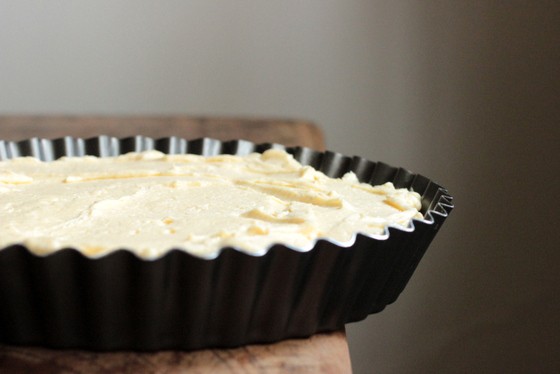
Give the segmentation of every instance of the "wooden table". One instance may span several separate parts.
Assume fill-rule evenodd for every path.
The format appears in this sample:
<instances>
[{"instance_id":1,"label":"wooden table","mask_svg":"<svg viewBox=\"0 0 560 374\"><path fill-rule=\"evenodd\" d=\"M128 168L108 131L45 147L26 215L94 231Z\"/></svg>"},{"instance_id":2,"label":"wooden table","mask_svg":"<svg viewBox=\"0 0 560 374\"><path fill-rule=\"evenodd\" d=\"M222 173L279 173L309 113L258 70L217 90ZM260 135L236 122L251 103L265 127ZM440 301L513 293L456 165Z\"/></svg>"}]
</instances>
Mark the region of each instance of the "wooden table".
<instances>
[{"instance_id":1,"label":"wooden table","mask_svg":"<svg viewBox=\"0 0 560 374\"><path fill-rule=\"evenodd\" d=\"M100 353L85 351L69 351L38 348L0 346L0 372L13 373L39 373L44 374L67 373L287 373L330 373L334 374L351 372L349 354L345 335L343 331L327 334L318 334L308 339L300 339L286 340L275 344L253 345L232 349L216 349L191 352L165 351L153 353L123 352Z\"/></svg>"},{"instance_id":2,"label":"wooden table","mask_svg":"<svg viewBox=\"0 0 560 374\"><path fill-rule=\"evenodd\" d=\"M7 140L20 140L33 137L46 138L56 138L66 136L91 137L102 135L121 137L136 135L142 135L156 138L172 136L177 136L192 139L200 137L212 137L220 140L243 139L259 143L268 143L273 142L291 146L299 145L309 147L318 150L324 150L324 139L322 131L314 124L308 121L283 119L205 117L169 116L119 116L111 117L89 116L0 116L0 139Z\"/></svg>"},{"instance_id":3,"label":"wooden table","mask_svg":"<svg viewBox=\"0 0 560 374\"><path fill-rule=\"evenodd\" d=\"M33 347L0 346L0 372L15 373L195 373L351 373L351 365L345 331L338 331L333 333L319 334L307 339L293 339L267 345L253 345L232 349L215 349L190 352L166 351L152 353L126 352L99 353L95 352L70 350L57 350ZM142 117L22 116L0 116L0 140L20 140L33 137L55 138L65 136L91 137L103 134L121 137L135 135L143 135L157 138L173 135L186 138L211 137L222 140L244 139L260 143L270 142L294 146L305 146L319 150L324 150L324 139L321 130L311 122L279 119L235 118L209 118L178 116L158 117Z\"/></svg>"}]
</instances>

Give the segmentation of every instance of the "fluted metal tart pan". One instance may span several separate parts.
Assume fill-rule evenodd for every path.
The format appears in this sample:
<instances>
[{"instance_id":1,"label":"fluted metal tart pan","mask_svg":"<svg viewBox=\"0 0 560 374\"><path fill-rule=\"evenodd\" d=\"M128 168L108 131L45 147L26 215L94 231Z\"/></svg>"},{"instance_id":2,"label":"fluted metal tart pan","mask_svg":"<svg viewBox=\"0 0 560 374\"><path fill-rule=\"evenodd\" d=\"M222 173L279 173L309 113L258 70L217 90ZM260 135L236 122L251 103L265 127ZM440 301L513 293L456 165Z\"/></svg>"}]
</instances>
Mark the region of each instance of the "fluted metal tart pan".
<instances>
[{"instance_id":1,"label":"fluted metal tart pan","mask_svg":"<svg viewBox=\"0 0 560 374\"><path fill-rule=\"evenodd\" d=\"M413 220L409 228L389 227L381 239L357 233L350 246L319 238L310 251L274 244L262 255L251 255L232 248L224 248L213 258L200 258L172 248L162 257L152 260L142 259L123 248L99 258L90 259L71 247L43 256L33 254L24 245L11 245L0 250L0 343L61 348L78 348L104 351L113 350L151 350L174 349L190 350L206 348L233 347L253 343L266 343L340 329L347 323L361 320L394 302L409 280L427 248L453 208L451 195L444 188L427 178L404 169L360 158L296 147L286 148L277 144L255 144L244 140L220 141L208 138L192 140L173 137L156 139L139 136L121 139L101 136L89 139L65 138L50 140L36 138L18 142L0 141L0 160L32 155L48 162L62 156L92 155L106 157L134 151L153 149L172 154L189 153L205 155L230 154L242 155L275 147L284 148L303 164L310 165L332 177L339 177L352 169L363 182L378 184L391 181L397 186L412 189L422 196L423 220Z\"/></svg>"}]
</instances>

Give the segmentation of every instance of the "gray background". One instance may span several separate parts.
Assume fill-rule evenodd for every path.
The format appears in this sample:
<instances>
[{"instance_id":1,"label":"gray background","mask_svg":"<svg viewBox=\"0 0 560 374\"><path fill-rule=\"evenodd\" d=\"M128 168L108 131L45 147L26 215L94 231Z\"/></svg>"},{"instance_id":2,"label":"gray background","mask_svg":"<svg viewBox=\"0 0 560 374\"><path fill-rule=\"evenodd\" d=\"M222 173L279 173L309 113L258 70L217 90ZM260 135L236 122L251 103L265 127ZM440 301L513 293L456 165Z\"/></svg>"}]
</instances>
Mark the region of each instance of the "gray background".
<instances>
[{"instance_id":1,"label":"gray background","mask_svg":"<svg viewBox=\"0 0 560 374\"><path fill-rule=\"evenodd\" d=\"M252 1L0 1L0 114L167 114L285 116L314 120L324 129L329 149L406 167L444 184L455 197L456 208L400 298L383 312L346 327L355 373L382 373L559 372L560 366L559 236L558 231L559 191L560 4L556 1L284 1L274 2Z\"/></svg>"}]
</instances>

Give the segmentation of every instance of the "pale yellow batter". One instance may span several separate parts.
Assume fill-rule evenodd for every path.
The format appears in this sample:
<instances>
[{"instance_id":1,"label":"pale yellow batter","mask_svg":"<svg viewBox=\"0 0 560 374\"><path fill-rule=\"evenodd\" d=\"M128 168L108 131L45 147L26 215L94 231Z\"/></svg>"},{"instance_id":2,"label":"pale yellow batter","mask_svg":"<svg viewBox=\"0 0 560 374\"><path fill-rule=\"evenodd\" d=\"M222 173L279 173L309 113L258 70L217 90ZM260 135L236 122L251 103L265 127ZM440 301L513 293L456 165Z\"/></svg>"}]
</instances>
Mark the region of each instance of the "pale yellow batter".
<instances>
[{"instance_id":1,"label":"pale yellow batter","mask_svg":"<svg viewBox=\"0 0 560 374\"><path fill-rule=\"evenodd\" d=\"M373 187L359 182L352 172L339 179L330 178L308 166L303 166L282 150L269 150L261 154L253 154L243 157L225 155L212 157L189 155L168 155L155 151L128 154L113 158L82 157L43 162L29 157L0 162L0 248L16 243L23 243L35 253L45 254L67 247L74 247L91 257L99 257L115 249L126 248L145 258L158 258L171 248L178 248L203 257L214 257L222 247L233 246L252 254L263 254L272 243L282 243L300 250L310 250L317 238L326 238L349 246L357 232L383 238L387 224L410 227L411 218L422 219L420 197L417 193L403 189L395 189L391 183Z\"/></svg>"}]
</instances>

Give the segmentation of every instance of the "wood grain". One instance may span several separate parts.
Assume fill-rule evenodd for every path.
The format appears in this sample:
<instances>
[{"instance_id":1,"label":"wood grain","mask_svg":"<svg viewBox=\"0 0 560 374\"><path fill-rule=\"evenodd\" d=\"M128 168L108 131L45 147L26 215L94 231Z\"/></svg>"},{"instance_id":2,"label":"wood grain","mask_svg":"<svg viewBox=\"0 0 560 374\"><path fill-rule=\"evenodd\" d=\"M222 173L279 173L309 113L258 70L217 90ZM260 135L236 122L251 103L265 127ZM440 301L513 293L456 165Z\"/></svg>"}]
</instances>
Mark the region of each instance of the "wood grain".
<instances>
[{"instance_id":1,"label":"wood grain","mask_svg":"<svg viewBox=\"0 0 560 374\"><path fill-rule=\"evenodd\" d=\"M235 118L219 117L159 116L5 116L0 116L0 139L7 140L21 140L35 137L52 139L66 136L91 137L102 135L109 135L119 137L142 135L157 138L161 137L176 136L192 139L203 137L211 137L221 140L243 139L259 143L277 143L289 146L304 146L318 150L324 150L324 140L322 132L317 125L309 121L284 119Z\"/></svg>"},{"instance_id":2,"label":"wood grain","mask_svg":"<svg viewBox=\"0 0 560 374\"><path fill-rule=\"evenodd\" d=\"M0 369L4 368L10 373L39 373L44 374L67 373L83 374L90 373L246 373L321 373L343 374L352 372L345 333L341 331L328 334L318 334L308 339L292 339L273 344L261 345L251 345L235 349L205 350L192 352L164 351L152 353L122 352L99 353L86 351L68 350L53 350L41 348L31 348L0 346Z\"/></svg>"}]
</instances>

